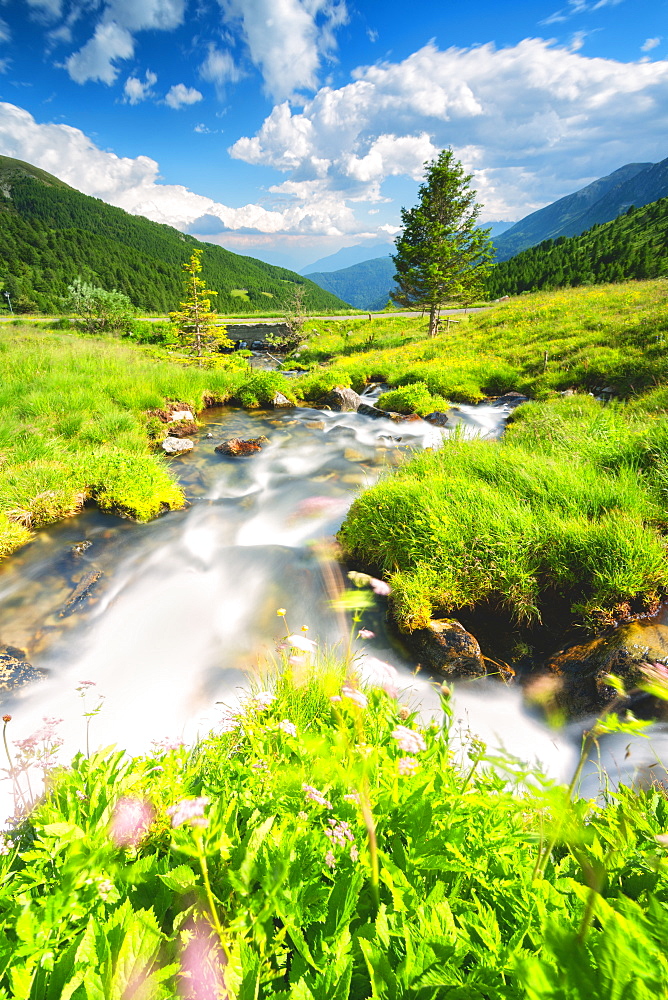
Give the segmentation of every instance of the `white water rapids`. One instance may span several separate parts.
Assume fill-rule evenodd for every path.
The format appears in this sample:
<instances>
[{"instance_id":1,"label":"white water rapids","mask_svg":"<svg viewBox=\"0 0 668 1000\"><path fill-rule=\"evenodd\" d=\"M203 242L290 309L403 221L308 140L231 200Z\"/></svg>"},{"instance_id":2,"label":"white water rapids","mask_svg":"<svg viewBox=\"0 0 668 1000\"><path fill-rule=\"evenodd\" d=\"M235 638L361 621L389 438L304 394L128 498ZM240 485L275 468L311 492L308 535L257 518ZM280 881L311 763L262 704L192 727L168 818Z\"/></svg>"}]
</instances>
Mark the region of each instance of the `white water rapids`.
<instances>
[{"instance_id":1,"label":"white water rapids","mask_svg":"<svg viewBox=\"0 0 668 1000\"><path fill-rule=\"evenodd\" d=\"M222 409L210 411L192 454L174 461L191 504L144 526L90 509L45 531L0 567L0 644L21 649L45 677L4 696L2 711L13 716L8 728L9 745L41 728L44 718L59 719L58 732L63 741L58 760L65 762L86 745L85 713L104 695L101 711L90 720L90 748L115 745L133 754L149 751L153 741L193 742L221 722L222 702L231 706L243 692L259 660L271 656L283 627L275 609L286 608L291 629L309 625L309 636L322 645L344 641L349 627L328 603L345 572L317 541L334 535L354 497L411 448L438 447L447 433L422 421L396 423L355 414L298 409L256 414ZM561 780L572 770L579 734L555 735L523 708L520 690L487 681L456 686L454 714L459 726L521 759L538 763ZM360 644L370 655L394 664L402 674L407 698L429 715L439 710L435 685L395 646L385 630L383 602L362 621L377 637ZM460 407L459 434L498 437L508 411L500 406ZM214 453L214 446L224 438L262 435L270 439L263 450L247 458L227 459ZM76 585L91 571L102 573L87 602L63 615L65 604ZM0 822L13 811L10 781L0 780ZM85 540L91 543L81 554L73 554L72 546ZM95 682L81 700L80 681Z\"/></svg>"}]
</instances>

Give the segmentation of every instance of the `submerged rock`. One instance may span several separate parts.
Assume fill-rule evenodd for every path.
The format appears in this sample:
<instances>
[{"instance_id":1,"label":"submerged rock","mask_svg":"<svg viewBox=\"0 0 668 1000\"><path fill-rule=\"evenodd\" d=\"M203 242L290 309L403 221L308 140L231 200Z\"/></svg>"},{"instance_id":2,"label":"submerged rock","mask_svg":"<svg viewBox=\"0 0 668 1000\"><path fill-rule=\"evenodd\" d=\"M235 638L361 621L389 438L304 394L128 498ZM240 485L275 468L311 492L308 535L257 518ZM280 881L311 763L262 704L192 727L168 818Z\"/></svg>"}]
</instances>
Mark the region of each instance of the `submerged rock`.
<instances>
[{"instance_id":1,"label":"submerged rock","mask_svg":"<svg viewBox=\"0 0 668 1000\"><path fill-rule=\"evenodd\" d=\"M445 427L449 426L447 413L435 411L423 417L425 421L435 426L441 427Z\"/></svg>"},{"instance_id":2,"label":"submerged rock","mask_svg":"<svg viewBox=\"0 0 668 1000\"><path fill-rule=\"evenodd\" d=\"M328 393L323 402L334 411L341 412L353 412L357 411L362 401L360 396L356 392L350 388L337 386Z\"/></svg>"},{"instance_id":3,"label":"submerged rock","mask_svg":"<svg viewBox=\"0 0 668 1000\"><path fill-rule=\"evenodd\" d=\"M411 645L415 647L425 662L427 666L449 676L484 676L486 671L479 644L475 638L455 619L430 620L426 628L414 631L410 636Z\"/></svg>"},{"instance_id":4,"label":"submerged rock","mask_svg":"<svg viewBox=\"0 0 668 1000\"><path fill-rule=\"evenodd\" d=\"M500 396L493 400L492 405L496 407L505 406L513 408L525 402L529 401L529 397L515 391L511 391Z\"/></svg>"},{"instance_id":5,"label":"submerged rock","mask_svg":"<svg viewBox=\"0 0 668 1000\"><path fill-rule=\"evenodd\" d=\"M89 549L93 544L91 540L83 540L80 542L78 542L71 546L70 553L76 558L80 557L83 553Z\"/></svg>"},{"instance_id":6,"label":"submerged rock","mask_svg":"<svg viewBox=\"0 0 668 1000\"><path fill-rule=\"evenodd\" d=\"M604 681L608 674L614 674L623 680L628 690L642 677L641 665L646 661L668 660L668 626L646 622L635 621L618 627L612 633L589 642L572 646L558 652L547 661L547 668L560 679L559 702L569 715L578 716L598 712L617 697L616 691Z\"/></svg>"},{"instance_id":7,"label":"submerged rock","mask_svg":"<svg viewBox=\"0 0 668 1000\"><path fill-rule=\"evenodd\" d=\"M192 450L194 446L194 442L187 438L180 438L172 436L168 436L162 443L163 450L168 454L178 455Z\"/></svg>"},{"instance_id":8,"label":"submerged rock","mask_svg":"<svg viewBox=\"0 0 668 1000\"><path fill-rule=\"evenodd\" d=\"M357 407L357 412L375 419L383 418L386 419L396 415L367 403L362 403Z\"/></svg>"},{"instance_id":9,"label":"submerged rock","mask_svg":"<svg viewBox=\"0 0 668 1000\"><path fill-rule=\"evenodd\" d=\"M270 442L264 435L257 438L245 440L238 438L234 438L226 440L217 445L214 450L219 454L231 457L245 456L259 451L265 445Z\"/></svg>"},{"instance_id":10,"label":"submerged rock","mask_svg":"<svg viewBox=\"0 0 668 1000\"><path fill-rule=\"evenodd\" d=\"M22 651L12 647L0 647L0 692L8 692L45 677L45 672L32 666L26 659Z\"/></svg>"},{"instance_id":11,"label":"submerged rock","mask_svg":"<svg viewBox=\"0 0 668 1000\"><path fill-rule=\"evenodd\" d=\"M102 575L101 571L93 569L86 573L67 599L61 611L60 616L65 617L72 613L90 598L92 589L97 583Z\"/></svg>"}]
</instances>

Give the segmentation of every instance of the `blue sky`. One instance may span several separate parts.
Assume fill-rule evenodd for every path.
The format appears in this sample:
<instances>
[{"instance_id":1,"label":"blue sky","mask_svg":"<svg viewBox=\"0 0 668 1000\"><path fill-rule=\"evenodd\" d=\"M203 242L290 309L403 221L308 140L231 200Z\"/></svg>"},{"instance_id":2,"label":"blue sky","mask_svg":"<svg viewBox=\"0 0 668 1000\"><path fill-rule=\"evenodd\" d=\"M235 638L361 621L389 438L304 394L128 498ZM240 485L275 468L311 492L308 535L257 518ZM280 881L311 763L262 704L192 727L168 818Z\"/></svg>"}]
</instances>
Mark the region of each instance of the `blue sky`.
<instances>
[{"instance_id":1,"label":"blue sky","mask_svg":"<svg viewBox=\"0 0 668 1000\"><path fill-rule=\"evenodd\" d=\"M239 251L296 268L350 244L391 242L400 221L400 207L413 205L425 162L449 145L472 173L485 220L515 220L629 161L657 161L668 156L668 0L547 0L456 2L356 0L0 0L0 152L33 162L89 194Z\"/></svg>"}]
</instances>

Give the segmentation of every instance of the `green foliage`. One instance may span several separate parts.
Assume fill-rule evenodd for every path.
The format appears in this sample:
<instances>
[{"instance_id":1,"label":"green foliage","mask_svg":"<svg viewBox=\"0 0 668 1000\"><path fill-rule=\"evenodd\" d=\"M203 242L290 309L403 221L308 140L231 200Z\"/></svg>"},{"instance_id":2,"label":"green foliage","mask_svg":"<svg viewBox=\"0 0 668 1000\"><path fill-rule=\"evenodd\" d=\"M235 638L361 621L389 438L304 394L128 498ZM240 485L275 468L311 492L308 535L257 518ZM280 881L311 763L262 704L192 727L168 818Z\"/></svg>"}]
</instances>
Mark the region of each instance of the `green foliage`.
<instances>
[{"instance_id":1,"label":"green foliage","mask_svg":"<svg viewBox=\"0 0 668 1000\"><path fill-rule=\"evenodd\" d=\"M630 279L641 280L668 276L668 198L664 198L606 223L596 225L580 235L546 240L493 267L486 279L485 286L488 296L492 298L507 294L514 295L527 291L622 281Z\"/></svg>"},{"instance_id":2,"label":"green foliage","mask_svg":"<svg viewBox=\"0 0 668 1000\"><path fill-rule=\"evenodd\" d=\"M512 761L488 764L484 746L473 740L458 764L446 733L435 722L425 729L381 689L367 688L365 709L343 694L341 684L357 686L353 667L324 662L293 677L285 673L269 679L274 701L261 694L191 752L182 747L131 760L118 752L81 756L52 775L47 796L4 842L0 864L0 991L19 1000L69 1000L139 996L172 998L189 984L193 995L204 966L230 999L439 1000L443 997L575 1000L646 999L665 995L668 988L665 936L668 931L666 848L656 839L668 826L668 803L660 787L635 794L623 788L602 807L578 800ZM412 754L398 746L401 725L417 740ZM171 823L168 810L180 805L183 811Z\"/></svg>"},{"instance_id":3,"label":"green foliage","mask_svg":"<svg viewBox=\"0 0 668 1000\"><path fill-rule=\"evenodd\" d=\"M204 359L214 351L233 346L232 341L227 338L224 326L213 327L217 315L211 309L210 296L218 294L207 289L205 283L199 276L202 270L201 257L204 248L194 250L189 262L183 265L185 291L186 297L180 304L180 310L170 313L170 319L174 325L180 345L196 357L200 366L204 364Z\"/></svg>"},{"instance_id":4,"label":"green foliage","mask_svg":"<svg viewBox=\"0 0 668 1000\"><path fill-rule=\"evenodd\" d=\"M391 298L403 306L430 310L430 336L437 335L440 310L445 301L454 300L467 304L480 297L483 280L493 255L488 231L477 228L477 221L481 208L475 201L475 192L470 190L471 175L466 175L460 162L455 159L452 150L442 150L437 159L426 165L425 181L419 189L419 204L410 210L402 209L403 230L396 240L396 253L392 258L396 268L395 281L398 289L391 292Z\"/></svg>"},{"instance_id":5,"label":"green foliage","mask_svg":"<svg viewBox=\"0 0 668 1000\"><path fill-rule=\"evenodd\" d=\"M87 284L124 293L138 310L164 315L175 309L181 297L180 268L202 244L193 237L81 194L44 172L7 157L0 162L0 238L3 248L1 280L11 295L15 311L59 312L68 287L80 275ZM218 309L233 312L265 312L268 301L278 310L296 283L306 289L306 305L309 311L332 312L348 309L345 303L294 272L227 251L221 247L204 244L202 277L208 287L218 292ZM232 290L246 289L246 297L234 297Z\"/></svg>"},{"instance_id":6,"label":"green foliage","mask_svg":"<svg viewBox=\"0 0 668 1000\"><path fill-rule=\"evenodd\" d=\"M79 275L72 285L68 286L65 304L66 310L73 313L78 317L80 326L87 334L98 333L126 334L130 331L135 310L127 296L115 290L107 291L84 282Z\"/></svg>"},{"instance_id":7,"label":"green foliage","mask_svg":"<svg viewBox=\"0 0 668 1000\"><path fill-rule=\"evenodd\" d=\"M426 383L421 381L412 383L404 384L401 388L385 393L380 396L377 404L380 408L405 414L416 413L423 415L449 407L448 401L442 397L432 395Z\"/></svg>"}]
</instances>

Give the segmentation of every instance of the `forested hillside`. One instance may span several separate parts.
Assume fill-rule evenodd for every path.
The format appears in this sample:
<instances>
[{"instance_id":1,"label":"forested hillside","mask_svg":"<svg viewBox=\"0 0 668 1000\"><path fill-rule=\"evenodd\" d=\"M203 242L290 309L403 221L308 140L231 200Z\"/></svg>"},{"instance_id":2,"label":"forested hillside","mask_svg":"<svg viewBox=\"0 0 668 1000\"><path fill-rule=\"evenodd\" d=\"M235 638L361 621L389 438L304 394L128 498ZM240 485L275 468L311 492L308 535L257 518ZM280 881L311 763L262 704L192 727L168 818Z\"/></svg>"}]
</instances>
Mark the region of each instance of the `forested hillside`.
<instances>
[{"instance_id":1,"label":"forested hillside","mask_svg":"<svg viewBox=\"0 0 668 1000\"><path fill-rule=\"evenodd\" d=\"M124 292L140 310L164 313L177 307L182 287L181 266L201 243L193 237L112 206L74 190L50 175L10 157L0 157L0 291L9 293L16 311L58 311L69 284L79 275L95 285ZM347 305L297 273L205 243L202 274L207 286L218 292L215 304L218 311L278 311L297 283L306 286L306 308L326 312L338 311Z\"/></svg>"},{"instance_id":2,"label":"forested hillside","mask_svg":"<svg viewBox=\"0 0 668 1000\"><path fill-rule=\"evenodd\" d=\"M578 236L547 240L494 267L487 278L486 287L490 298L530 291L591 284L618 282L627 279L645 279L668 276L668 197L638 209L632 208L615 220L594 227Z\"/></svg>"},{"instance_id":3,"label":"forested hillside","mask_svg":"<svg viewBox=\"0 0 668 1000\"><path fill-rule=\"evenodd\" d=\"M396 269L393 261L389 256L385 256L365 261L337 271L309 273L309 278L321 287L335 294L358 309L380 310L386 306L390 297L390 291L394 286L394 274Z\"/></svg>"}]
</instances>

